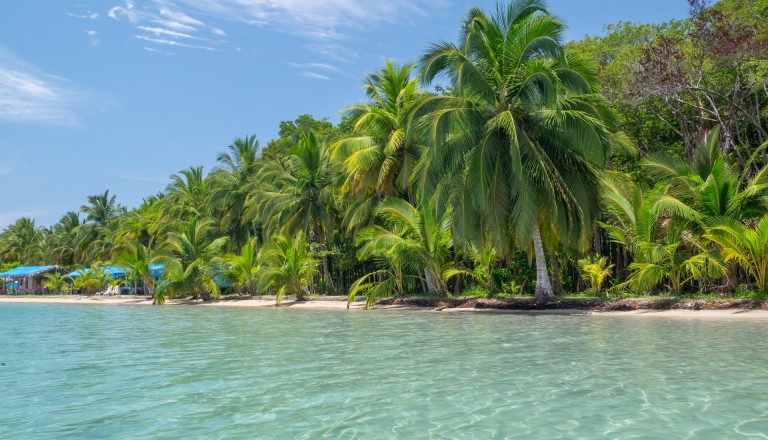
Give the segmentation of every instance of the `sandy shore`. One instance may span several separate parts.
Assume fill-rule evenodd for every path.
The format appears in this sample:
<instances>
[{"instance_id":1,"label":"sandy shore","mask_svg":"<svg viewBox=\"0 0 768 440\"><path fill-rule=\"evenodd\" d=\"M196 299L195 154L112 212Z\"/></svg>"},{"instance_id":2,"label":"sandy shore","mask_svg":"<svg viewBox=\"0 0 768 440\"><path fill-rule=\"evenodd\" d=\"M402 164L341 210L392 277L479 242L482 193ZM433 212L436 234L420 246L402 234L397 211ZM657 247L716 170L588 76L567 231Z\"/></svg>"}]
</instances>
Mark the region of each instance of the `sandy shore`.
<instances>
[{"instance_id":1,"label":"sandy shore","mask_svg":"<svg viewBox=\"0 0 768 440\"><path fill-rule=\"evenodd\" d=\"M54 304L93 304L116 305L152 305L152 299L145 297L122 296L116 297L82 296L43 296L39 297L27 296L14 297L10 296L1 296L0 303L31 303ZM168 299L165 306L186 305L209 307L275 307L275 300L271 298L256 298L252 299L230 299L205 302L198 300ZM279 307L292 308L329 309L346 309L346 300L325 300L313 299L305 302L297 302L289 300L284 300ZM350 308L363 309L364 302L354 302Z\"/></svg>"},{"instance_id":2,"label":"sandy shore","mask_svg":"<svg viewBox=\"0 0 768 440\"><path fill-rule=\"evenodd\" d=\"M577 316L645 318L710 319L768 320L768 310L750 310L738 309L716 310L643 310L621 311L596 311L572 309L548 310L508 310L468 308L452 308L438 309L408 305L375 305L373 310L414 310L439 313L468 313L527 315L562 315ZM152 305L151 299L140 297L48 296L37 297L29 296L14 297L10 296L0 296L0 304L10 303L72 304L113 305ZM250 307L275 308L275 302L272 297L243 299L230 299L205 302L198 300L168 300L165 306L175 306L179 305L209 307ZM340 297L332 299L323 299L313 298L304 302L297 302L285 299L279 307L287 309L316 309L347 310L346 301ZM364 302L358 301L351 304L350 310L363 310Z\"/></svg>"}]
</instances>

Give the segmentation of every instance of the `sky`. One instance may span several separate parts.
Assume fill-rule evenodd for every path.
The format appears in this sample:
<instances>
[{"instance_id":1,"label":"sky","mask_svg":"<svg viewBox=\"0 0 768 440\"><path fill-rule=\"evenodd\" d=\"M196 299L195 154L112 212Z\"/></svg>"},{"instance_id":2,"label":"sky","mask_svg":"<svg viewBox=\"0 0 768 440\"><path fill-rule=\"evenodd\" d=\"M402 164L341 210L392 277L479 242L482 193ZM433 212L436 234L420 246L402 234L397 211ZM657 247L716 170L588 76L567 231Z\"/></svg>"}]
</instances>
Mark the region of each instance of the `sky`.
<instances>
[{"instance_id":1,"label":"sky","mask_svg":"<svg viewBox=\"0 0 768 440\"><path fill-rule=\"evenodd\" d=\"M496 0L469 2L448 0L37 0L33 1L5 1L0 8L0 229L24 216L34 218L38 225L52 226L65 212L79 209L91 195L110 190L119 203L130 208L167 187L170 175L190 166L216 167L215 157L237 138L255 134L263 146L277 135L279 122L307 114L337 122L344 106L364 100L362 82L365 75L381 67L385 59L406 62L416 60L433 42L456 41L461 20L471 5L491 12ZM568 25L567 40L602 34L604 25L621 21L659 23L688 16L687 0L548 0L549 8Z\"/></svg>"}]
</instances>

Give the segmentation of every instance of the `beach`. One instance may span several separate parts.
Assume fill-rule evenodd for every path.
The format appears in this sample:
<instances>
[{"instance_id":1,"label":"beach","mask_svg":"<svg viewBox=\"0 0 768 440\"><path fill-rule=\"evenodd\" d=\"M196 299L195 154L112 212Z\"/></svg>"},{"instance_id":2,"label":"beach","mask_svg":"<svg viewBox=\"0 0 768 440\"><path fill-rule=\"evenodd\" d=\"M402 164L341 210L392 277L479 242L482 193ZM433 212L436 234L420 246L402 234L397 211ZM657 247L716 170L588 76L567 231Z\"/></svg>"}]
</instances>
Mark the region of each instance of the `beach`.
<instances>
[{"instance_id":1,"label":"beach","mask_svg":"<svg viewBox=\"0 0 768 440\"><path fill-rule=\"evenodd\" d=\"M660 318L715 319L768 320L768 310L752 310L740 308L735 308L716 310L660 309L614 310L594 310L574 308L533 310L502 309L482 307L437 307L408 304L385 304L374 304L370 310L409 310L425 312L461 314L468 313L526 315L564 315L568 316L581 315L599 317ZM106 297L102 296L67 295L65 296L0 296L0 304L25 303L53 304L102 305L127 305L152 306L152 299L147 297L127 296ZM206 302L189 299L169 299L163 306L224 307L264 308L276 308L275 298L266 296L240 299L222 299ZM329 298L313 298L301 302L285 299L278 307L288 309L344 310L364 310L364 301L354 301L348 309L346 299L342 297L331 297Z\"/></svg>"}]
</instances>

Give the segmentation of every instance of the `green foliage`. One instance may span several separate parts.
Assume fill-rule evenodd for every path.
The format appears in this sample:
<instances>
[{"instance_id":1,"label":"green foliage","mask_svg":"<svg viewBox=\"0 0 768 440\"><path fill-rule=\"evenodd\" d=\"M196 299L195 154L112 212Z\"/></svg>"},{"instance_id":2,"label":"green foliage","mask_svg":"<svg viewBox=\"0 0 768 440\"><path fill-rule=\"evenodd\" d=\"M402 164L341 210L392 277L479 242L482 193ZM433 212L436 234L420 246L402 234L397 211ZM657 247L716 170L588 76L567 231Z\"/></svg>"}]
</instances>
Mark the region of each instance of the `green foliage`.
<instances>
[{"instance_id":1,"label":"green foliage","mask_svg":"<svg viewBox=\"0 0 768 440\"><path fill-rule=\"evenodd\" d=\"M453 95L434 95L422 101L418 109L430 148L417 174L424 196L433 198L438 209L452 213L454 226L461 237L470 242L479 240L478 232L488 231L494 247L504 253L516 239L524 249L533 244L537 267L537 295L553 296L541 241L540 225L552 225L564 242L577 246L590 233L598 203L598 170L603 167L613 146L622 143L613 128L614 117L603 99L596 93L595 75L579 58L568 55L561 44L564 26L545 7L542 1L529 0L500 5L495 15L489 16L475 7L470 10L464 22L459 44L438 43L421 58L421 76L427 85L440 75L447 77L453 87Z\"/></svg>"},{"instance_id":2,"label":"green foliage","mask_svg":"<svg viewBox=\"0 0 768 440\"><path fill-rule=\"evenodd\" d=\"M718 245L723 258L727 262L735 262L746 270L756 283L759 290L764 293L768 292L768 287L765 283L768 279L768 215L761 218L754 226L749 227L729 218L720 218L713 220L705 235L709 239Z\"/></svg>"},{"instance_id":3,"label":"green foliage","mask_svg":"<svg viewBox=\"0 0 768 440\"><path fill-rule=\"evenodd\" d=\"M604 282L611 276L614 266L615 265L608 265L606 257L602 257L596 258L592 257L579 260L579 266L581 270L582 279L589 284L592 292L599 296L602 294Z\"/></svg>"},{"instance_id":4,"label":"green foliage","mask_svg":"<svg viewBox=\"0 0 768 440\"><path fill-rule=\"evenodd\" d=\"M43 284L45 288L54 293L62 293L67 289L68 285L67 279L59 273L49 273L44 275L44 277L46 280Z\"/></svg>"},{"instance_id":5,"label":"green foliage","mask_svg":"<svg viewBox=\"0 0 768 440\"><path fill-rule=\"evenodd\" d=\"M307 292L341 292L351 301L362 295L369 307L377 298L427 292L445 296L460 290L475 295L551 294L550 272L564 278L562 285L575 286L582 271L595 293L603 292L611 267L615 268L614 292L694 294L732 292L745 283L766 290L763 222L768 212L768 36L767 0L722 0L709 7L692 0L692 17L657 25L624 22L607 26L605 35L563 44L564 25L538 0L515 0L499 4L495 14L469 8L456 43L433 44L416 64L387 62L364 79L366 101L348 106L339 124L305 114L280 124L278 137L262 149L253 134L238 138L216 156L217 168L190 167L171 176L168 187L129 211L108 191L88 197L81 209L68 212L50 229L23 217L0 232L0 260L28 264L52 264L92 268L72 282L82 293L93 293L113 282L99 269L106 260L127 269L134 288L142 283L157 304L186 294L209 300L219 295L223 280L238 294L273 293L301 297ZM155 284L148 265L166 263L164 279ZM577 265L585 254L593 255L588 264Z\"/></svg>"},{"instance_id":6,"label":"green foliage","mask_svg":"<svg viewBox=\"0 0 768 440\"><path fill-rule=\"evenodd\" d=\"M259 254L259 261L263 267L259 272L259 286L262 290L273 289L278 306L281 302L285 295L294 295L297 301L303 301L305 293L309 291L311 279L317 267L317 261L310 251L309 246L303 234L299 233L291 238L284 235L276 236L264 246Z\"/></svg>"},{"instance_id":7,"label":"green foliage","mask_svg":"<svg viewBox=\"0 0 768 440\"><path fill-rule=\"evenodd\" d=\"M220 290L215 278L218 273L216 259L222 252L226 248L228 237L215 237L214 221L210 220L199 220L193 217L180 230L169 233L167 240L164 244L167 254L156 259L156 261L165 265L164 280L167 284L163 292L175 295L192 294L193 297L201 297L204 301L208 301L219 296Z\"/></svg>"},{"instance_id":8,"label":"green foliage","mask_svg":"<svg viewBox=\"0 0 768 440\"><path fill-rule=\"evenodd\" d=\"M254 236L241 248L239 254L231 254L223 257L218 265L220 268L218 273L231 283L233 288L239 293L252 295L258 292L258 281L259 273L262 268L258 257L257 240Z\"/></svg>"}]
</instances>

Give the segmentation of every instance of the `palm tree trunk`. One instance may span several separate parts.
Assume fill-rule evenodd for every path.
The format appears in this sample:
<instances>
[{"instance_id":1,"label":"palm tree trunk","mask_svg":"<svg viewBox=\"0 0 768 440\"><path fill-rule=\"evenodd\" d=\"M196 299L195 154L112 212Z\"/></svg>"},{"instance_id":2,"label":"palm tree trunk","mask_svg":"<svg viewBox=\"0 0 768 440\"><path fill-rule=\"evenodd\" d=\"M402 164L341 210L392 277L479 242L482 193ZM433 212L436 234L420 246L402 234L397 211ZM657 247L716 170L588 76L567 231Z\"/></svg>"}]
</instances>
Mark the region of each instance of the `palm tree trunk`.
<instances>
[{"instance_id":1,"label":"palm tree trunk","mask_svg":"<svg viewBox=\"0 0 768 440\"><path fill-rule=\"evenodd\" d=\"M552 268L552 279L553 289L556 295L561 295L565 292L561 281L560 272L559 261L556 254L554 250L550 250L550 260Z\"/></svg>"},{"instance_id":2,"label":"palm tree trunk","mask_svg":"<svg viewBox=\"0 0 768 440\"><path fill-rule=\"evenodd\" d=\"M332 296L336 294L335 287L333 281L331 277L328 258L326 253L324 253L322 258L322 262L326 284L328 288L329 292ZM321 228L316 224L314 234L315 234L315 238L320 246L320 251L325 251L326 249L325 243Z\"/></svg>"},{"instance_id":3,"label":"palm tree trunk","mask_svg":"<svg viewBox=\"0 0 768 440\"><path fill-rule=\"evenodd\" d=\"M539 225L536 223L533 230L533 240L537 275L536 284L535 296L537 300L548 299L554 297L554 292L549 277L547 266Z\"/></svg>"},{"instance_id":4,"label":"palm tree trunk","mask_svg":"<svg viewBox=\"0 0 768 440\"><path fill-rule=\"evenodd\" d=\"M323 255L322 260L325 278L329 290L329 294L333 296L336 294L335 288L330 272L328 259L327 255Z\"/></svg>"},{"instance_id":5,"label":"palm tree trunk","mask_svg":"<svg viewBox=\"0 0 768 440\"><path fill-rule=\"evenodd\" d=\"M428 293L437 293L442 294L439 289L436 283L435 277L431 274L430 270L425 268L424 270L425 278L428 288L430 292Z\"/></svg>"}]
</instances>

